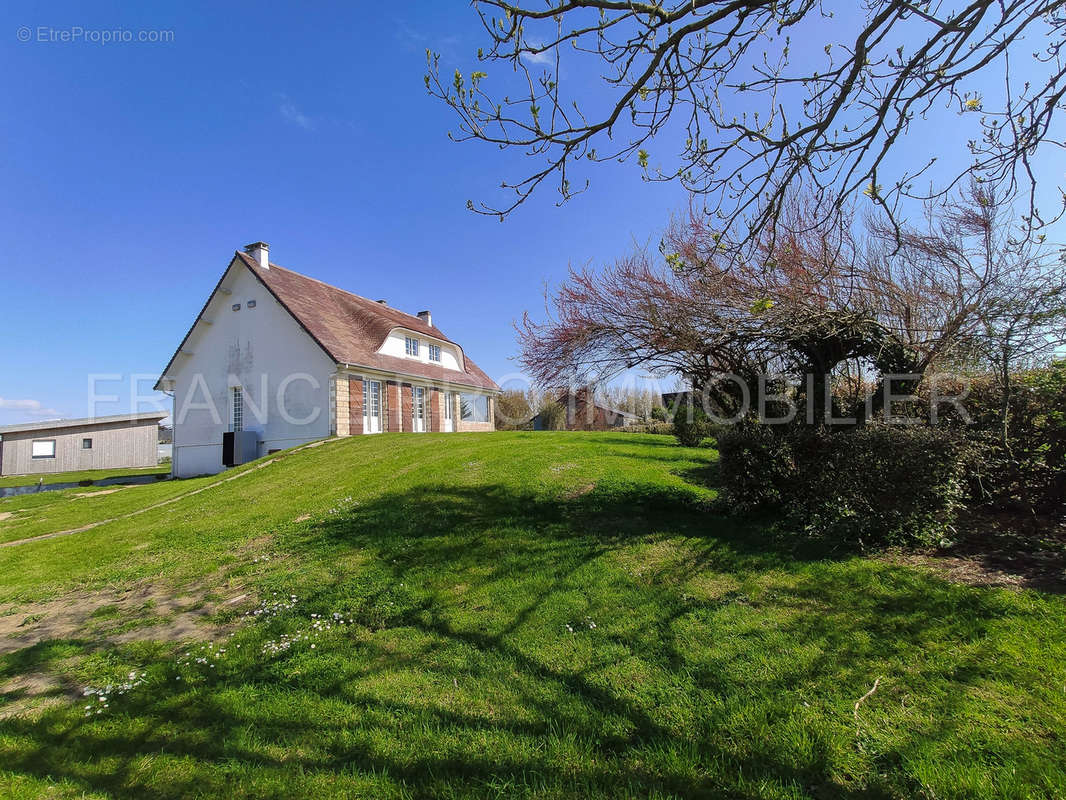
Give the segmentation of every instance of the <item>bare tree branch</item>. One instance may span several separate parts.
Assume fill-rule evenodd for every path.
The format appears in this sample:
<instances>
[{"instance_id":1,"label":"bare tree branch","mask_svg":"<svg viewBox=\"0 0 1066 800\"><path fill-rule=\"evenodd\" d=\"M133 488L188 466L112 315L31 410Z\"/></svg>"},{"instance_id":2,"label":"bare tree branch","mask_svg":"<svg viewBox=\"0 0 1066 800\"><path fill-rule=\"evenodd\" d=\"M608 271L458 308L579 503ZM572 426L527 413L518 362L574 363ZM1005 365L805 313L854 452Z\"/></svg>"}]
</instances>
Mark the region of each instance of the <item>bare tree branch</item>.
<instances>
[{"instance_id":1,"label":"bare tree branch","mask_svg":"<svg viewBox=\"0 0 1066 800\"><path fill-rule=\"evenodd\" d=\"M893 221L902 198L942 199L968 174L995 188L1006 202L1019 195L1029 202L1025 222L1034 229L1059 216L1064 208L1037 209L1032 158L1042 145L1066 147L1061 130L1052 128L1066 105L1066 71L1062 51L1066 17L1062 0L864 0L850 36L825 43L823 63L791 57L792 37L809 40L834 23L830 4L821 0L675 0L671 2L629 2L625 0L474 0L489 44L477 54L485 68L442 81L438 54L428 53L427 89L455 109L461 122L453 138L520 148L542 165L520 180L501 184L511 197L502 204L467 204L480 213L507 215L548 180L556 181L561 204L588 186L571 187L570 175L579 164L636 158L649 181L676 181L700 196L727 239L752 245L799 188L841 205L862 192ZM937 158L902 167L889 159L903 137L940 106L977 117L981 135L967 143L972 160L966 169L926 190L917 185ZM982 97L970 87L1001 70L1006 91L1000 99ZM1033 59L1039 81L1013 79L1009 57ZM588 97L585 84L590 69L600 68L608 97ZM648 148L663 136L669 143L659 147L654 168ZM676 162L668 167L662 152L676 152Z\"/></svg>"}]
</instances>

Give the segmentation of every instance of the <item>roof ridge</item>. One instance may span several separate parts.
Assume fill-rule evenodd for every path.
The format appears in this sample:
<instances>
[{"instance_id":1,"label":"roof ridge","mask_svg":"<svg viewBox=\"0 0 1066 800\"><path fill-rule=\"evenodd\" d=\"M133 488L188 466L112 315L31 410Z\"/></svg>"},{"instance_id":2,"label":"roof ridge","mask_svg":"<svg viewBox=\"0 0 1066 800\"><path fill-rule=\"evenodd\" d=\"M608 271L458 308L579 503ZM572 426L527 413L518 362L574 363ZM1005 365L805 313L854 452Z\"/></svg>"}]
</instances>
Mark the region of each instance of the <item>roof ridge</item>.
<instances>
[{"instance_id":1,"label":"roof ridge","mask_svg":"<svg viewBox=\"0 0 1066 800\"><path fill-rule=\"evenodd\" d=\"M353 365L455 383L498 392L500 387L467 356L463 347L437 327L414 315L340 288L321 280L275 264L265 268L247 253L235 249L232 259L170 360L156 385L161 387L181 351L234 266L242 265L322 351L336 364ZM417 334L437 339L458 350L459 364L454 368L406 359L380 352L380 348L392 330L406 328Z\"/></svg>"},{"instance_id":2,"label":"roof ridge","mask_svg":"<svg viewBox=\"0 0 1066 800\"><path fill-rule=\"evenodd\" d=\"M0 434L64 427L87 427L95 425L123 422L134 422L153 419L161 420L171 416L173 412L161 411L152 412L133 412L82 418L60 418L44 419L31 422L12 423L0 426Z\"/></svg>"},{"instance_id":3,"label":"roof ridge","mask_svg":"<svg viewBox=\"0 0 1066 800\"><path fill-rule=\"evenodd\" d=\"M384 305L384 307L419 321L424 322L421 318L416 315L386 304L382 304L377 301L362 295L358 294L289 268L277 264L269 261L269 269L276 268L298 276L304 279L312 281L330 289L342 292L351 296L375 305ZM237 250L237 253L253 261L247 254ZM427 326L439 331L433 324ZM257 262L255 266L259 266Z\"/></svg>"}]
</instances>

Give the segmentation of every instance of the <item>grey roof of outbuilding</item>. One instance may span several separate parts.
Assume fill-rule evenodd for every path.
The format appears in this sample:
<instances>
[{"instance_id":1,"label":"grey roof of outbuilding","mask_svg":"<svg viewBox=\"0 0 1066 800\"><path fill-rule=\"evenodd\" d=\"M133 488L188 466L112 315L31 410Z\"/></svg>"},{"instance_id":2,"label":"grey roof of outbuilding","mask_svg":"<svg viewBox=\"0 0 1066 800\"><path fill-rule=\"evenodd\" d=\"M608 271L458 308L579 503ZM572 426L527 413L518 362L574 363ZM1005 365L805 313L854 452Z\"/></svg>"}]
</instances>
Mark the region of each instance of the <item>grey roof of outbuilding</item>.
<instances>
[{"instance_id":1,"label":"grey roof of outbuilding","mask_svg":"<svg viewBox=\"0 0 1066 800\"><path fill-rule=\"evenodd\" d=\"M0 435L12 433L49 430L74 427L83 427L128 422L160 421L170 415L166 412L152 412L148 413L124 414L89 418L73 419L49 420L37 422L0 426Z\"/></svg>"}]
</instances>

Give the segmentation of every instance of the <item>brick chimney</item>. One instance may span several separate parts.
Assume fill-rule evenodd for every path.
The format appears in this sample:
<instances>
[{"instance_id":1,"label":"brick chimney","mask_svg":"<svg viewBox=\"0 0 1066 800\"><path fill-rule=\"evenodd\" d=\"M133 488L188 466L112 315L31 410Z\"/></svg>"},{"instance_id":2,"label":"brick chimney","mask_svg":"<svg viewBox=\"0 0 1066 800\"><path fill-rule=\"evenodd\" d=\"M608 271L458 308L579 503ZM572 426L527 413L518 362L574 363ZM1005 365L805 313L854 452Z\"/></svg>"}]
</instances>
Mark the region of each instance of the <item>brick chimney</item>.
<instances>
[{"instance_id":1,"label":"brick chimney","mask_svg":"<svg viewBox=\"0 0 1066 800\"><path fill-rule=\"evenodd\" d=\"M431 327L433 326L431 314L429 310L418 311L417 317L428 326Z\"/></svg>"},{"instance_id":2,"label":"brick chimney","mask_svg":"<svg viewBox=\"0 0 1066 800\"><path fill-rule=\"evenodd\" d=\"M269 245L263 241L258 241L245 246L244 251L257 261L261 268L266 269L270 268L268 259Z\"/></svg>"}]
</instances>

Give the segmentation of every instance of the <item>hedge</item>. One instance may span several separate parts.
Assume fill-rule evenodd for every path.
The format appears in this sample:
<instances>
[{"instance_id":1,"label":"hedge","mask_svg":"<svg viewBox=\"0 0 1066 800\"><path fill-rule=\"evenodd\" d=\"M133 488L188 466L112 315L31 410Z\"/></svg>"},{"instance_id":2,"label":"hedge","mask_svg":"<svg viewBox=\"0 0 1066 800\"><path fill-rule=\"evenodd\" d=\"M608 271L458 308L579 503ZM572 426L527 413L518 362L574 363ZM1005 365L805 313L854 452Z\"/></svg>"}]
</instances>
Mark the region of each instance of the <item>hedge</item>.
<instances>
[{"instance_id":1,"label":"hedge","mask_svg":"<svg viewBox=\"0 0 1066 800\"><path fill-rule=\"evenodd\" d=\"M938 425L953 428L973 442L982 456L974 464L969 481L972 501L1002 510L1061 516L1066 510L1066 362L1059 361L1043 368L1017 373L1012 376L1011 389L1006 393L999 381L990 376L968 376L948 384L942 380L939 387L942 395L960 394L965 388L965 418L949 403L938 408ZM923 387L921 407L915 412L925 416L930 403L928 387ZM1007 411L1006 427L1003 418L1004 406Z\"/></svg>"},{"instance_id":2,"label":"hedge","mask_svg":"<svg viewBox=\"0 0 1066 800\"><path fill-rule=\"evenodd\" d=\"M786 524L805 533L864 548L891 545L930 545L949 539L966 495L965 475L973 450L959 434L929 428L871 425L830 433L806 427L754 425L736 427L719 435L718 446L721 457L722 502L730 511L775 511L782 514Z\"/></svg>"}]
</instances>

